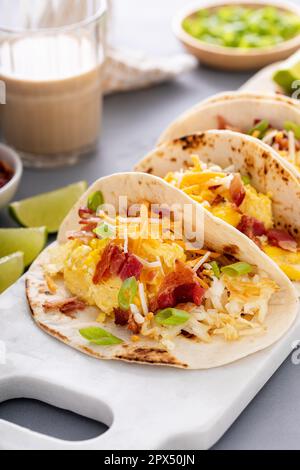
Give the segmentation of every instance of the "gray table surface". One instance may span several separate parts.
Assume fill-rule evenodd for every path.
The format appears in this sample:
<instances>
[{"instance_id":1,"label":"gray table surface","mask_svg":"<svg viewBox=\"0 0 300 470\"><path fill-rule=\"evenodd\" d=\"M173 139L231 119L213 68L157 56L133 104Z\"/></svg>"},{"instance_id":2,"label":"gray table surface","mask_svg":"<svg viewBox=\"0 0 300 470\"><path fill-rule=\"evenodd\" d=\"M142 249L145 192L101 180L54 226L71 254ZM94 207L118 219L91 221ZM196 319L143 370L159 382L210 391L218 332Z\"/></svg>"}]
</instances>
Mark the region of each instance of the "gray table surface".
<instances>
[{"instance_id":1,"label":"gray table surface","mask_svg":"<svg viewBox=\"0 0 300 470\"><path fill-rule=\"evenodd\" d=\"M134 163L152 148L159 134L171 120L190 106L216 92L238 89L252 74L246 73L234 74L214 71L201 67L173 82L157 86L147 90L115 95L105 99L103 127L99 153L72 168L47 171L26 170L17 197L22 198L59 187L83 179L93 182L96 178L112 173L131 169ZM289 358L277 372L214 448L219 450L224 449L300 449L300 399L298 391L300 386L299 366L295 366ZM170 19L177 8L186 5L186 0L115 0L114 20L115 42L122 46L145 51L154 55L167 55L180 52L181 48L172 34L170 27ZM47 406L29 401L0 404L0 418L6 419L48 434L67 439L83 439L99 434L103 428L97 424L63 411L52 410ZM12 222L7 213L3 210L0 214L0 227L11 226Z\"/></svg>"}]
</instances>

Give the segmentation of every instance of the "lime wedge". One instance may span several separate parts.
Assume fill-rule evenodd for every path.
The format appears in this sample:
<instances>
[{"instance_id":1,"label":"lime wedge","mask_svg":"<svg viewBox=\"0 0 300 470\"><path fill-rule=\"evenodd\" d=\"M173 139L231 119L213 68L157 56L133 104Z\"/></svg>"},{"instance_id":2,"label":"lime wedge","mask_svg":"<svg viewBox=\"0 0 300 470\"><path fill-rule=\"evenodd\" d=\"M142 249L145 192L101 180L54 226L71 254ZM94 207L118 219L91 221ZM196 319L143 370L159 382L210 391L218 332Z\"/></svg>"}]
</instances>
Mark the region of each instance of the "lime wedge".
<instances>
[{"instance_id":1,"label":"lime wedge","mask_svg":"<svg viewBox=\"0 0 300 470\"><path fill-rule=\"evenodd\" d=\"M23 253L18 252L8 256L0 259L0 293L4 292L5 290L18 280L23 273L24 269Z\"/></svg>"},{"instance_id":2,"label":"lime wedge","mask_svg":"<svg viewBox=\"0 0 300 470\"><path fill-rule=\"evenodd\" d=\"M36 228L28 229L30 228L4 229L0 229L0 258L6 256L10 255L18 251L24 252L24 263L25 267L29 266L42 250L45 246L47 239L47 232L45 226L40 228Z\"/></svg>"},{"instance_id":3,"label":"lime wedge","mask_svg":"<svg viewBox=\"0 0 300 470\"><path fill-rule=\"evenodd\" d=\"M73 206L81 196L87 190L87 183L82 181L55 191L43 194L17 202L12 203L10 206L11 215L23 226L32 228L46 226L48 233L56 233L58 230L60 225Z\"/></svg>"}]
</instances>

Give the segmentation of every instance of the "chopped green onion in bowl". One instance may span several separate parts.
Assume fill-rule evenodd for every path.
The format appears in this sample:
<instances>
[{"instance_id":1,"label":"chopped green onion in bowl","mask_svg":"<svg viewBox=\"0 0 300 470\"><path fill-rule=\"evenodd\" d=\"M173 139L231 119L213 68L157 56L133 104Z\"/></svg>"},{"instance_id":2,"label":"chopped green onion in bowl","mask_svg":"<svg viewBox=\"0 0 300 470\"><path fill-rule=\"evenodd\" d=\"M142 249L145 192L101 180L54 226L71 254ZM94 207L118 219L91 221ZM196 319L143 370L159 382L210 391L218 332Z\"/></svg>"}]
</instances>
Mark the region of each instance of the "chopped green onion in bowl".
<instances>
[{"instance_id":1,"label":"chopped green onion in bowl","mask_svg":"<svg viewBox=\"0 0 300 470\"><path fill-rule=\"evenodd\" d=\"M229 5L216 8L200 10L184 20L182 25L184 30L193 37L203 42L224 47L246 49L266 48L275 46L295 37L300 34L300 17L291 11L278 8L274 6L267 6L257 7L233 5Z\"/></svg>"},{"instance_id":2,"label":"chopped green onion in bowl","mask_svg":"<svg viewBox=\"0 0 300 470\"><path fill-rule=\"evenodd\" d=\"M190 316L188 312L181 310L173 308L166 308L166 309L159 311L155 316L155 320L159 325L166 326L175 326L180 325L185 323L189 320Z\"/></svg>"},{"instance_id":3,"label":"chopped green onion in bowl","mask_svg":"<svg viewBox=\"0 0 300 470\"><path fill-rule=\"evenodd\" d=\"M228 265L221 268L221 272L229 276L234 277L248 274L252 272L253 271L253 267L249 264L245 262L238 262L231 265Z\"/></svg>"}]
</instances>

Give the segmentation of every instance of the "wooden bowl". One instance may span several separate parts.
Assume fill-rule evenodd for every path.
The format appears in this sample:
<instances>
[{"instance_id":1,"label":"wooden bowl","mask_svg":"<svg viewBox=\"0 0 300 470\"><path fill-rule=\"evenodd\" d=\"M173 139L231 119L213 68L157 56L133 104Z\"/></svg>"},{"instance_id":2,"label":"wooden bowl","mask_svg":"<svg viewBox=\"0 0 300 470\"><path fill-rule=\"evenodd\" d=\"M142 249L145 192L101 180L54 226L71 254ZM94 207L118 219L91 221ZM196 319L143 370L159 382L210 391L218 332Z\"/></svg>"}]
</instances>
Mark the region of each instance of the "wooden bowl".
<instances>
[{"instance_id":1,"label":"wooden bowl","mask_svg":"<svg viewBox=\"0 0 300 470\"><path fill-rule=\"evenodd\" d=\"M285 1L275 0L252 0L248 1L232 0L228 1L220 0L206 0L205 2L197 3L185 8L177 13L173 20L173 29L175 34L189 52L195 56L203 63L218 69L241 71L258 69L270 64L276 62L286 59L300 48L300 34L293 38L274 46L256 49L241 49L229 47L212 45L194 38L183 29L183 21L187 18L194 15L198 10L205 9L215 10L222 6L236 5L257 8L264 6L273 6L282 10L292 12L300 16L300 7L294 4Z\"/></svg>"}]
</instances>

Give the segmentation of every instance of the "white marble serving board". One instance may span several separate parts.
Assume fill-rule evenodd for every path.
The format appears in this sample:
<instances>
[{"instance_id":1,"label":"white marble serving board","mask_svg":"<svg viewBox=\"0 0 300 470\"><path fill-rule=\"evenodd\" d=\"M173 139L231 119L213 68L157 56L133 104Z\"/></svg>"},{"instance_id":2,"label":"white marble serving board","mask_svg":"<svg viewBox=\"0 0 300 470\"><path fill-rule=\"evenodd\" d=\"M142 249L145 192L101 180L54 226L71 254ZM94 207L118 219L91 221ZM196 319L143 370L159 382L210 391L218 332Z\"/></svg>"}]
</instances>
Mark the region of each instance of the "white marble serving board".
<instances>
[{"instance_id":1,"label":"white marble serving board","mask_svg":"<svg viewBox=\"0 0 300 470\"><path fill-rule=\"evenodd\" d=\"M31 318L24 291L24 277L0 297L0 340L6 344L6 363L1 365L0 357L0 401L18 398L36 399L105 423L111 428L106 433L93 440L81 442L69 442L38 434L0 419L0 449L131 449L208 449L219 439L290 353L294 341L300 339L300 319L283 339L272 347L228 366L206 371L189 371L164 367L145 366L118 362L99 361L73 350L39 330Z\"/></svg>"}]
</instances>

